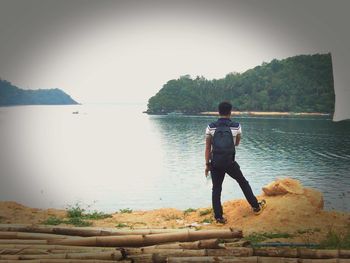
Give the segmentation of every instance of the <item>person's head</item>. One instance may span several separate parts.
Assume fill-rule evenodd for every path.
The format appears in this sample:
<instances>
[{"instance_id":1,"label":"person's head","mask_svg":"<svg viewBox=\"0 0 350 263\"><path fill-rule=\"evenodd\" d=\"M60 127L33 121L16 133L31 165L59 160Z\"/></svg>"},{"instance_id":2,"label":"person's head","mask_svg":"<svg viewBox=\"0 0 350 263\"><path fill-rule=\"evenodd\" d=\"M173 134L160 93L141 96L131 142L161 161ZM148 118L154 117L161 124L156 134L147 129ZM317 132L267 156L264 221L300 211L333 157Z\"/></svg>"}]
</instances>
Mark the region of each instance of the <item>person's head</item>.
<instances>
[{"instance_id":1,"label":"person's head","mask_svg":"<svg viewBox=\"0 0 350 263\"><path fill-rule=\"evenodd\" d=\"M227 116L231 115L232 105L230 102L224 101L225 102L221 102L218 107L219 115L222 116Z\"/></svg>"}]
</instances>

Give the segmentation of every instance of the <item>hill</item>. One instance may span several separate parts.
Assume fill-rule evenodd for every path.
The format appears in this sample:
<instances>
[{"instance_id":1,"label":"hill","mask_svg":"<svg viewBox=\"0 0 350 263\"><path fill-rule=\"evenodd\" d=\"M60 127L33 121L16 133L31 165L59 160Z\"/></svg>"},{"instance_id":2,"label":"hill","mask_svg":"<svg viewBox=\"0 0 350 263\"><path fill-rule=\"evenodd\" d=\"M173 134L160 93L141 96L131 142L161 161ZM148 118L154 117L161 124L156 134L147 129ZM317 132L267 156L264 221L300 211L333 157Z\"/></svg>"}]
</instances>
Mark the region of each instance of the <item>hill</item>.
<instances>
[{"instance_id":1,"label":"hill","mask_svg":"<svg viewBox=\"0 0 350 263\"><path fill-rule=\"evenodd\" d=\"M50 89L28 90L24 90L17 87L13 85L9 82L5 80L0 79L0 106L23 105L56 105L79 104L74 100L66 93L59 89Z\"/></svg>"},{"instance_id":2,"label":"hill","mask_svg":"<svg viewBox=\"0 0 350 263\"><path fill-rule=\"evenodd\" d=\"M209 80L202 77L191 78L188 74L177 79L169 80L156 95L149 99L147 113L154 114L162 114L171 112L196 113L207 111L216 111L218 103L225 100L231 101L235 110L244 111L271 111L294 112L310 112L333 113L335 100L333 78L331 54L316 54L314 55L300 55L281 60L274 59L269 63L265 63L243 73L231 73L226 75L225 78Z\"/></svg>"}]
</instances>

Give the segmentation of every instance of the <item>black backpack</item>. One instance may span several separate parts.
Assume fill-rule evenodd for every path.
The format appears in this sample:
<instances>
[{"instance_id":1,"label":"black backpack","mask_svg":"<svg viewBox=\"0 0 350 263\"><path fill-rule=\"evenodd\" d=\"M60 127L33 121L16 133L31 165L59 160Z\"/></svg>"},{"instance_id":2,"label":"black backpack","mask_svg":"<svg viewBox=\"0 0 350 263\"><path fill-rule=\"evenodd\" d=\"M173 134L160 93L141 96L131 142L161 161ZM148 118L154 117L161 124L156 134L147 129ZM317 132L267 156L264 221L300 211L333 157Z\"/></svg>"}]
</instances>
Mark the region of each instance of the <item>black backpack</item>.
<instances>
[{"instance_id":1,"label":"black backpack","mask_svg":"<svg viewBox=\"0 0 350 263\"><path fill-rule=\"evenodd\" d=\"M235 146L232 133L229 124L219 122L218 126L215 131L212 142L212 157L211 161L214 168L224 169L231 165L235 158Z\"/></svg>"}]
</instances>

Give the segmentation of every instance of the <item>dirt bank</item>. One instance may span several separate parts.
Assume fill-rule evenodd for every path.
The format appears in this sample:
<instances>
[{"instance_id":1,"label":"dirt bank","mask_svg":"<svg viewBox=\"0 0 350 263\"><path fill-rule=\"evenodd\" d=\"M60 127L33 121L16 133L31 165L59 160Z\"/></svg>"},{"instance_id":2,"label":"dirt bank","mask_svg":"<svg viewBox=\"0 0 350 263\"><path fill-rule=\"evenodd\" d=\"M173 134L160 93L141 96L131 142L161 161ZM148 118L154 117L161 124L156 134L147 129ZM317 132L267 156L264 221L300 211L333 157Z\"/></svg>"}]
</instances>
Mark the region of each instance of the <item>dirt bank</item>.
<instances>
[{"instance_id":1,"label":"dirt bank","mask_svg":"<svg viewBox=\"0 0 350 263\"><path fill-rule=\"evenodd\" d=\"M314 189L308 188L304 188L299 181L289 178L285 178L273 182L263 187L262 192L257 198L267 200L267 206L265 210L262 214L257 216L253 214L246 200L232 200L224 203L224 213L228 221L227 225L222 226L212 223L212 214L210 208L200 208L195 211L184 211L170 208L166 208L147 211L134 211L131 213L114 213L111 218L99 220L92 220L93 226L106 227L145 228L175 228L194 227L204 229L228 227L233 227L242 229L245 236L251 235L253 233L289 233L291 237L287 241L300 242L316 242L322 240L326 235L330 229L340 233L347 231L350 225L350 212L328 211L323 210L323 198L322 193ZM45 209L29 208L14 202L0 202L0 223L26 223L39 224L53 216L60 218L66 218L66 211L54 209ZM284 238L278 238L273 241L286 241Z\"/></svg>"}]
</instances>

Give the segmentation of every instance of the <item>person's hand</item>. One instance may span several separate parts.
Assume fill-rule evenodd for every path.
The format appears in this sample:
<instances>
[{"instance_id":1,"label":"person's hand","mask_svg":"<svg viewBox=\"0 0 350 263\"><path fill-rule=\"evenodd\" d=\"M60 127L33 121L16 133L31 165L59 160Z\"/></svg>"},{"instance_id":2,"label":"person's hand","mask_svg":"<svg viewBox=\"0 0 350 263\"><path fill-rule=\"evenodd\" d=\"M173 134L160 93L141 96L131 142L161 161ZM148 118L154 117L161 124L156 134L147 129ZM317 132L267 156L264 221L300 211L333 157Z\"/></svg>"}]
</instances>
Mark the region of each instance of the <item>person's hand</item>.
<instances>
[{"instance_id":1,"label":"person's hand","mask_svg":"<svg viewBox=\"0 0 350 263\"><path fill-rule=\"evenodd\" d=\"M210 164L206 164L205 173L206 178L207 177L209 173L210 169Z\"/></svg>"}]
</instances>

